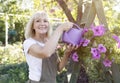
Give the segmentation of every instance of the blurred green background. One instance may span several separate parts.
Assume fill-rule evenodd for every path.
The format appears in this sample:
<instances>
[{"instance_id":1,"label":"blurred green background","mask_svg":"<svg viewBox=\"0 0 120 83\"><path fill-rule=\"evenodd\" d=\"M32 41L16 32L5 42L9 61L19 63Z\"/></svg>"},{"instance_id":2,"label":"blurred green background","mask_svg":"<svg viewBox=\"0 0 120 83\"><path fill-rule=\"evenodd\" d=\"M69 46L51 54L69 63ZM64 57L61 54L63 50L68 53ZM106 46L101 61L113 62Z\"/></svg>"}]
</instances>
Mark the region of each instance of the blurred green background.
<instances>
[{"instance_id":1,"label":"blurred green background","mask_svg":"<svg viewBox=\"0 0 120 83\"><path fill-rule=\"evenodd\" d=\"M24 40L24 29L28 20L32 14L36 11L41 10L39 11L44 10L49 14L50 18L51 28L52 26L53 30L61 23L69 20L68 16L66 16L66 12L63 10L59 4L62 1L64 1L69 9L74 19L76 19L78 7L79 1L82 1L84 5L92 0L0 0L0 83L25 83L28 79L28 69L25 59L23 51L22 44ZM102 0L103 2L104 10L106 18L108 25L109 30L120 36L120 1L118 0ZM65 68L63 71L58 74L57 78L57 82L60 83L68 83L66 82L67 78L66 75L67 73ZM92 81L91 83L97 83L97 78L94 76L98 76L98 73L94 66L91 66L91 71L87 71L91 78L89 79L93 79L95 80L94 82ZM100 78L101 82L98 83L103 83L102 80L104 79ZM119 58L120 56L116 56ZM63 4L64 6L66 5L64 4Z\"/></svg>"}]
</instances>

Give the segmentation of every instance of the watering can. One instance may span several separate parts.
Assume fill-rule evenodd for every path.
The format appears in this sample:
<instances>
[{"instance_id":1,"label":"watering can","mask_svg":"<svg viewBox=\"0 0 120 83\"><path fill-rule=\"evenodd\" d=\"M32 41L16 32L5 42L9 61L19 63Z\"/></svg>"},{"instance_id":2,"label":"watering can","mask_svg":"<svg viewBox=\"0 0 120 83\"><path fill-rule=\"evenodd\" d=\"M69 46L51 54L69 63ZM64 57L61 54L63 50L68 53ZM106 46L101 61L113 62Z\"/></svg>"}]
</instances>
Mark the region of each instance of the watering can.
<instances>
[{"instance_id":1,"label":"watering can","mask_svg":"<svg viewBox=\"0 0 120 83\"><path fill-rule=\"evenodd\" d=\"M73 26L70 30L63 32L62 38L62 42L75 45L79 45L80 43L81 38L82 40L82 33L83 29L78 26L79 25L73 24Z\"/></svg>"}]
</instances>

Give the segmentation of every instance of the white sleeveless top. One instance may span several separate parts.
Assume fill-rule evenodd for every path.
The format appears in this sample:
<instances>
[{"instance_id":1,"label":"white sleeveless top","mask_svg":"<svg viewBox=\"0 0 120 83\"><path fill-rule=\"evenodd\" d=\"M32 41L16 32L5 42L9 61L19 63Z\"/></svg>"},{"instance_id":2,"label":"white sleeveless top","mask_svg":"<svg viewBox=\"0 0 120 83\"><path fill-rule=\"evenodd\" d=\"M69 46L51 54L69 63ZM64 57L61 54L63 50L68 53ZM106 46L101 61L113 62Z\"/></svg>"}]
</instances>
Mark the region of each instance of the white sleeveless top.
<instances>
[{"instance_id":1,"label":"white sleeveless top","mask_svg":"<svg viewBox=\"0 0 120 83\"><path fill-rule=\"evenodd\" d=\"M24 51L26 58L27 63L29 67L29 79L36 81L39 81L41 77L42 69L42 59L35 57L29 54L28 55L28 51L31 45L38 43L40 46L44 46L44 44L37 41L31 38L30 38L26 40L25 40L23 44Z\"/></svg>"}]
</instances>

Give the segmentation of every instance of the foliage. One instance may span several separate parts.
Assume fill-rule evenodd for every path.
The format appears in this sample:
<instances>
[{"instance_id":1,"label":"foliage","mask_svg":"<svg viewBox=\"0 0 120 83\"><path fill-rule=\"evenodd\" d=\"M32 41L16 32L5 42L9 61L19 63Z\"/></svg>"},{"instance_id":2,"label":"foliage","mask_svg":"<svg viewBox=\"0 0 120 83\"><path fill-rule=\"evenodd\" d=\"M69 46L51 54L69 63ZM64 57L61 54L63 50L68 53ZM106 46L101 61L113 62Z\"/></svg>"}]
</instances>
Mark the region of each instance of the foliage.
<instances>
[{"instance_id":1,"label":"foliage","mask_svg":"<svg viewBox=\"0 0 120 83\"><path fill-rule=\"evenodd\" d=\"M21 42L16 42L18 43L15 43L12 45L9 44L7 47L2 47L1 45L0 50L0 83L25 83L28 79L28 66L26 62L25 61L25 57L22 49L22 45ZM65 70L61 72L57 75L56 80L57 78L57 83L61 83L65 81L66 80L68 80L64 77L66 77L66 72Z\"/></svg>"},{"instance_id":2,"label":"foliage","mask_svg":"<svg viewBox=\"0 0 120 83\"><path fill-rule=\"evenodd\" d=\"M25 59L22 48L22 44L19 42L16 43L16 44L5 46L7 47L0 47L0 63L3 64L11 64L18 63L19 61L19 63L23 61L25 61Z\"/></svg>"},{"instance_id":3,"label":"foliage","mask_svg":"<svg viewBox=\"0 0 120 83\"><path fill-rule=\"evenodd\" d=\"M7 47L2 47L1 45L0 50L0 83L24 83L28 78L28 72L27 74L28 70L26 69L28 69L27 65L25 61L25 57L23 53L22 46L21 42L17 42L16 44L5 46Z\"/></svg>"},{"instance_id":4,"label":"foliage","mask_svg":"<svg viewBox=\"0 0 120 83\"><path fill-rule=\"evenodd\" d=\"M92 28L91 29L90 27L88 31L84 33L84 32L83 30L84 36L83 40L84 39L88 39L91 41L87 44L89 45L83 46L84 42L82 40L82 43L77 51L78 56L77 58L76 55L75 55L74 59L72 54L71 59L72 57L74 61L76 61L75 64L79 59L79 63L81 63L81 61L85 61L83 63L86 71L89 76L89 81L92 81L91 83L93 83L94 80L96 82L105 82L107 78L105 77L107 76L109 77L110 76L109 80L111 79L113 82L113 78L111 73L109 72L113 72L111 68L112 63L116 63L119 64L120 62L119 53L120 55L120 49L118 47L118 43L113 37L114 35L118 35L114 32L114 29L113 32L106 30L106 32L101 36L94 36L93 38L94 32L93 34ZM91 52L91 48L93 48L94 46L94 48L98 47L99 44L103 44L105 46L106 50L106 52L101 54L101 57L97 58L94 58ZM59 55L63 55L64 50L65 48L63 44L60 44L60 46L58 46L58 51ZM111 63L106 65L105 63L103 66L103 62L107 59L108 61L109 59ZM95 27L101 26L102 25L99 25ZM87 29L89 28L85 28L85 30ZM77 61L76 58L78 59ZM72 64L74 64L73 62Z\"/></svg>"},{"instance_id":5,"label":"foliage","mask_svg":"<svg viewBox=\"0 0 120 83\"><path fill-rule=\"evenodd\" d=\"M28 19L25 15L29 16L32 13L37 10L46 10L50 16L50 17L57 18L61 18L63 19L59 21L65 21L66 17L63 10L61 8L56 2L57 1L65 1L65 4L66 2L68 8L72 14L75 20L79 22L80 24L80 20L77 20L78 3L81 5L78 0L44 0L40 1L36 0L30 0L34 2L34 8L32 9L27 9L23 10L21 7L21 3L25 0L0 0L0 12L10 14L14 14L14 15L15 16L10 16L8 20L9 24L9 30L17 32L17 34L16 34L10 38L10 42L12 45L12 43L17 41L21 41L25 38L23 37L24 31L24 29L26 22ZM107 32L104 37L96 37L94 42L94 46L95 46L100 43L103 43L107 47L109 52L111 52L111 55L107 58L111 59L115 58L114 59L115 62L119 63L119 55L120 53L118 49L117 51L116 42L112 39L110 38L112 35L114 33L119 36L120 32L120 27L119 29L120 24L120 20L118 20L120 17L120 13L114 10L113 9L116 4L118 4L118 2L114 0L103 0L104 4L105 13L109 28L110 32ZM90 48L88 47L80 47L80 49L76 52L80 53L80 59L82 58L85 62L85 66L91 80L98 81L103 81L107 78L105 78L103 69L101 69L100 64L98 60L93 60L91 57ZM21 58L21 59L15 56L21 54L22 56L22 51L16 51L19 46L14 45L16 48L13 49L12 46L8 45L8 47L0 47L0 63L4 64L12 64L16 63L20 61L20 62L24 61L24 58ZM0 17L0 26L1 24L0 31L1 31L0 36L0 41L5 42L5 26L4 24L5 18L4 14L3 17ZM91 37L92 33L90 32L86 34L88 35L86 36ZM60 55L63 55L63 48L60 52ZM23 16L16 16L15 14L20 14ZM14 50L18 53L13 54L10 53L12 52L14 53ZM83 2L83 5L87 5L86 2ZM91 1L89 0L80 0L83 1ZM104 58L105 55L103 53L102 57ZM111 68L107 68L108 71ZM82 14L78 14L78 15L82 15L83 13ZM92 45L91 43L89 46ZM19 48L22 49L22 47ZM82 54L85 53L84 55ZM93 83L95 82L90 82ZM19 5L18 3L19 1ZM80 10L82 10L81 8ZM11 35L10 33L9 35ZM5 80L7 80L6 78ZM11 82L13 83L13 81ZM12 57L9 57L10 56Z\"/></svg>"},{"instance_id":6,"label":"foliage","mask_svg":"<svg viewBox=\"0 0 120 83\"><path fill-rule=\"evenodd\" d=\"M91 27L89 31L85 33L85 39L86 37L89 41L90 39L90 43L88 43L88 45L82 47L81 45L79 50L81 50L77 52L79 52L80 55L81 53L80 57L84 57L82 58L90 56L91 58L92 54L91 51L92 49L90 48L94 48L98 47L99 44L103 44L105 46L106 50L106 51L101 54L102 58L108 58L112 60L113 58L115 62L118 62L120 63L119 61L120 59L120 58L118 58L120 51L120 49L119 49L117 41L115 41L113 37L115 34L109 31L106 31L103 35L99 36L95 36L95 32L94 34L91 29L92 29ZM92 57L92 58L96 59L93 57ZM100 24L99 27L101 26ZM99 57L98 59L100 59Z\"/></svg>"},{"instance_id":7,"label":"foliage","mask_svg":"<svg viewBox=\"0 0 120 83\"><path fill-rule=\"evenodd\" d=\"M22 0L16 1L18 0L0 0L0 10L1 8L0 12L2 13L15 14L21 14L22 12L22 15L25 11L26 13L30 10L25 10L21 9Z\"/></svg>"},{"instance_id":8,"label":"foliage","mask_svg":"<svg viewBox=\"0 0 120 83\"><path fill-rule=\"evenodd\" d=\"M115 79L113 79L114 70L113 72L112 69L113 67L110 66L114 63L115 63L119 64L120 62L120 57L119 59L120 50L118 44L120 43L114 39L116 38L112 37L115 36L115 33L111 32L106 30L106 31L103 35L99 36L95 36L95 34L96 33L92 32L93 27L89 29L89 31L84 34L84 37L90 40L91 41L87 43L87 44L83 46L84 42L83 43L77 51L77 52L79 55L78 60L79 58L79 61L83 60L85 65L85 68L89 76L89 80L94 80L96 82L103 82L109 79L110 80L115 81ZM98 45L99 45L101 44L103 45L102 50L105 46L106 49L107 50L102 53L95 55L97 54L93 54L92 48L97 48L97 50L99 50ZM97 26L96 27L100 26L99 27L102 25L99 25ZM94 34L94 38L93 36Z\"/></svg>"},{"instance_id":9,"label":"foliage","mask_svg":"<svg viewBox=\"0 0 120 83\"><path fill-rule=\"evenodd\" d=\"M30 14L29 10L26 9L26 10L21 9L21 2L23 1L18 0L20 1L12 0L1 0L0 3L0 10L1 8L0 13L1 16L0 19L1 17L0 21L1 29L0 29L2 32L1 34L0 32L0 36L2 36L0 39L0 40L4 45L5 43L5 35L6 37L5 33L6 29L5 23L6 19L6 14L8 17L7 21L8 23L8 29L9 27L8 33L9 31L8 36L8 40L10 44L11 44L17 41L23 41L24 39L24 35L23 37L24 32L24 28L27 20L28 18L29 12ZM15 32L15 34L12 33Z\"/></svg>"},{"instance_id":10,"label":"foliage","mask_svg":"<svg viewBox=\"0 0 120 83\"><path fill-rule=\"evenodd\" d=\"M109 28L108 26L109 30L113 31L112 30L116 29L120 29L119 25L120 27L120 20L118 20L120 16L119 10L117 11L118 10L114 8L119 6L118 5L120 2L120 1L117 0L113 1L112 0L108 1L106 1L108 0L104 1L103 6L104 4L105 9L104 7L106 17L108 24ZM117 32L118 32L118 31L117 30Z\"/></svg>"},{"instance_id":11,"label":"foliage","mask_svg":"<svg viewBox=\"0 0 120 83\"><path fill-rule=\"evenodd\" d=\"M67 78L67 70L66 72L65 70L61 72L57 75L56 79L57 83L67 83L68 79Z\"/></svg>"},{"instance_id":12,"label":"foliage","mask_svg":"<svg viewBox=\"0 0 120 83\"><path fill-rule=\"evenodd\" d=\"M28 68L26 62L22 62L22 63L17 64L19 63L14 64L4 65L0 65L0 72L1 70L0 75L0 83L25 83L28 79Z\"/></svg>"}]
</instances>

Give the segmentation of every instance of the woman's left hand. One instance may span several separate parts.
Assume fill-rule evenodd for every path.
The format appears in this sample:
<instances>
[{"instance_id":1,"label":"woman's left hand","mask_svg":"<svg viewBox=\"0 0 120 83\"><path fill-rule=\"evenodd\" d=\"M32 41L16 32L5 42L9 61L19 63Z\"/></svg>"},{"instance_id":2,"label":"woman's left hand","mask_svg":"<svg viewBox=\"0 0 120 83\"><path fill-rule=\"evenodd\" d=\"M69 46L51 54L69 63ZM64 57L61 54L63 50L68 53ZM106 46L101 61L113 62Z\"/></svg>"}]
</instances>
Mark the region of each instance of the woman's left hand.
<instances>
[{"instance_id":1,"label":"woman's left hand","mask_svg":"<svg viewBox=\"0 0 120 83\"><path fill-rule=\"evenodd\" d=\"M72 53L76 50L77 50L79 46L77 45L67 44L69 45L66 45L65 55L69 57L71 54Z\"/></svg>"}]
</instances>

